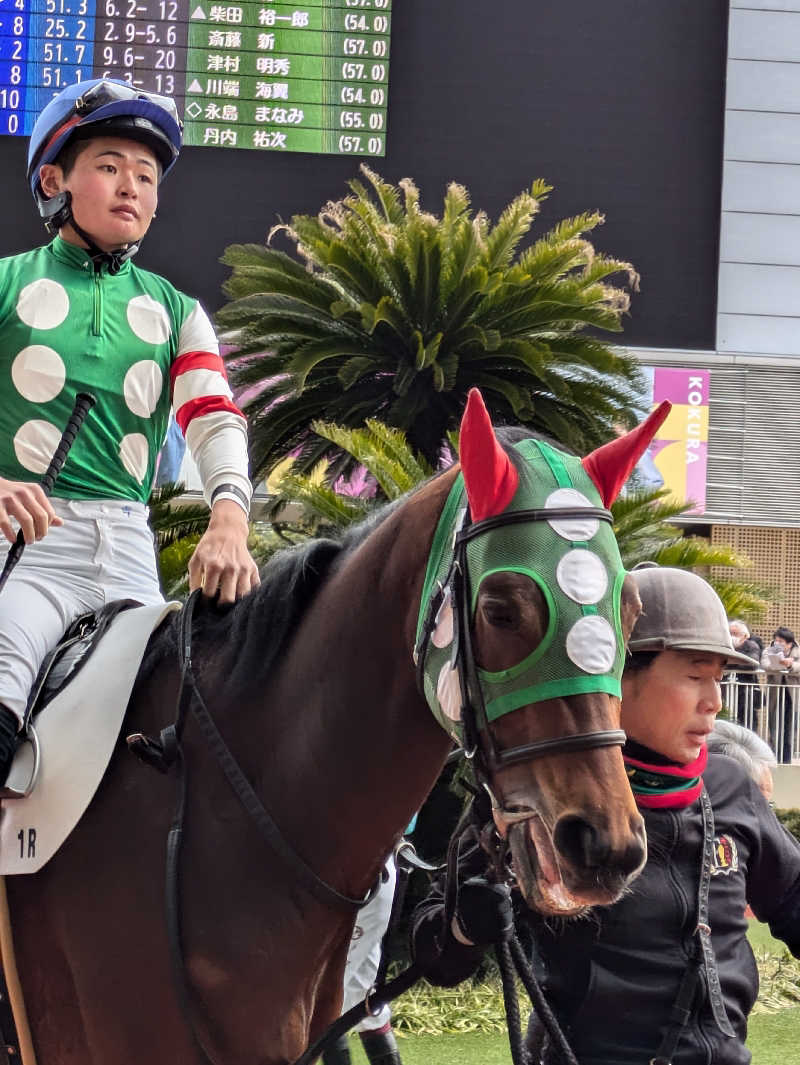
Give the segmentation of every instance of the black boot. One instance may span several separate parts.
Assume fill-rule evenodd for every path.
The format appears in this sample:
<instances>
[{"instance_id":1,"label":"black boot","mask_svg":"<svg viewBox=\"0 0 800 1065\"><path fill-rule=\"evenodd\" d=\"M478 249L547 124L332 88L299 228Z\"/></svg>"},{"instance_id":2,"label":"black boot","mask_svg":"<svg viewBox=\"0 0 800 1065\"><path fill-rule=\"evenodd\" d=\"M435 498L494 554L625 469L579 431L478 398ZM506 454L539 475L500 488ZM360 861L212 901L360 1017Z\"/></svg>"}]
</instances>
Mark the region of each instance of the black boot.
<instances>
[{"instance_id":1,"label":"black boot","mask_svg":"<svg viewBox=\"0 0 800 1065\"><path fill-rule=\"evenodd\" d=\"M348 1034L342 1036L323 1053L322 1058L323 1065L351 1065L351 1056L349 1047Z\"/></svg>"},{"instance_id":2,"label":"black boot","mask_svg":"<svg viewBox=\"0 0 800 1065\"><path fill-rule=\"evenodd\" d=\"M365 1031L360 1033L361 1042L370 1065L402 1065L402 1063L393 1031L389 1027L388 1031Z\"/></svg>"},{"instance_id":3,"label":"black boot","mask_svg":"<svg viewBox=\"0 0 800 1065\"><path fill-rule=\"evenodd\" d=\"M5 784L8 776L13 758L17 748L17 736L19 728L19 721L15 714L0 703L0 788Z\"/></svg>"}]
</instances>

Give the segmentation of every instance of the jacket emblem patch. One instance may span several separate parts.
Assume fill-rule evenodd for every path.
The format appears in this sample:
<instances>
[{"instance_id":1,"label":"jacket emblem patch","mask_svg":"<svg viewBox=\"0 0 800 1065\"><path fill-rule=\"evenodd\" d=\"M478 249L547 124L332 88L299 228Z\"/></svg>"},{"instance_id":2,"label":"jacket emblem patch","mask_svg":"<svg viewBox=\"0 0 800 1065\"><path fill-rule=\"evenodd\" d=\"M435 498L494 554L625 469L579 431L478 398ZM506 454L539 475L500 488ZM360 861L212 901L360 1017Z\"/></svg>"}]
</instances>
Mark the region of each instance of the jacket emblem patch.
<instances>
[{"instance_id":1,"label":"jacket emblem patch","mask_svg":"<svg viewBox=\"0 0 800 1065\"><path fill-rule=\"evenodd\" d=\"M728 875L739 871L738 853L736 843L730 836L724 834L714 838L711 875Z\"/></svg>"}]
</instances>

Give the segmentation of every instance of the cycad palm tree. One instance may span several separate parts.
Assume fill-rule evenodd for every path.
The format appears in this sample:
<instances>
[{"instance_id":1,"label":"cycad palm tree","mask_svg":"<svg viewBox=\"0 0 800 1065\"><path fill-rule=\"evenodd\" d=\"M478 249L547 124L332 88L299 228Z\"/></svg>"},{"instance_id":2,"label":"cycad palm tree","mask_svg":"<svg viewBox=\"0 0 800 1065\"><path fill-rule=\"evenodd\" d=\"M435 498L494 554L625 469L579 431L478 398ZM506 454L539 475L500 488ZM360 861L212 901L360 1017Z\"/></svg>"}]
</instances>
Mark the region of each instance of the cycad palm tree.
<instances>
[{"instance_id":1,"label":"cycad palm tree","mask_svg":"<svg viewBox=\"0 0 800 1065\"><path fill-rule=\"evenodd\" d=\"M613 423L631 421L638 374L636 360L596 338L599 330L618 332L629 303L628 291L608 282L613 274L634 288L639 280L631 264L596 253L586 236L604 219L595 211L564 220L524 250L518 250L551 187L540 180L510 203L494 227L483 212L472 213L467 190L454 183L447 188L441 219L422 211L418 190L408 178L395 187L362 166L369 187L351 180L351 195L327 205L317 216L294 216L290 224L276 227L293 243L297 258L267 246L253 244L229 246L222 260L234 270L224 289L232 300L216 316L238 351L230 369L235 385L255 390L247 404L254 472L262 476L291 450L300 449L299 469L306 473L331 446L310 431L311 421L323 417L347 428L361 427L370 416L405 431L413 448L434 465L447 431L457 425L469 388L478 385L496 422L524 423L582 451L611 437Z\"/></svg>"}]
</instances>

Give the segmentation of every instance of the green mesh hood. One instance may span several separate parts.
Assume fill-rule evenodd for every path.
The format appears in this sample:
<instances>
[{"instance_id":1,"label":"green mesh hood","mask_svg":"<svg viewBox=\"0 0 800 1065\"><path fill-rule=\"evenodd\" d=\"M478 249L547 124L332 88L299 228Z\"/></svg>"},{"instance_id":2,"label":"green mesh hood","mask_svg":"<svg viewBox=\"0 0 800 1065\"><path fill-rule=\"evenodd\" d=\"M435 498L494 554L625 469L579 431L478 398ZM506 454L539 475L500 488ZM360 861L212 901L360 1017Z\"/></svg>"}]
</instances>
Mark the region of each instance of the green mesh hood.
<instances>
[{"instance_id":1,"label":"green mesh hood","mask_svg":"<svg viewBox=\"0 0 800 1065\"><path fill-rule=\"evenodd\" d=\"M620 620L620 595L625 573L610 523L587 516L525 522L489 530L467 543L472 618L481 582L496 571L516 571L527 575L539 585L549 608L548 626L543 640L527 658L503 672L478 671L489 721L530 703L587 692L605 692L619 697L624 651ZM441 582L445 587L445 599L437 614L437 624L424 649L424 688L427 701L440 724L461 742L462 738L458 676L452 657L452 626L448 624L449 602L445 584L453 561L454 535L467 502L462 474L458 475L440 517L428 562L417 628L419 642L431 600ZM578 457L567 455L539 440L525 440L510 450L518 455L519 486L505 513L531 509L563 507L602 507L602 500Z\"/></svg>"}]
</instances>

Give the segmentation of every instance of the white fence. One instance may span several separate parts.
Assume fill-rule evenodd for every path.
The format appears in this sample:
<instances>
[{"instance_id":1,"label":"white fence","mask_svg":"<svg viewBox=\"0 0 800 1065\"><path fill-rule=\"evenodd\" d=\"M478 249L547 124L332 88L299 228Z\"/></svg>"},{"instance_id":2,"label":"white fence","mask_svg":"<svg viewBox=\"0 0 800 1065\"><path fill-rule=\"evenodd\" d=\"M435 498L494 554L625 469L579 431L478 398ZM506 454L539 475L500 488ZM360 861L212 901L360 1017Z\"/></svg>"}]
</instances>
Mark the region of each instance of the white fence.
<instances>
[{"instance_id":1,"label":"white fence","mask_svg":"<svg viewBox=\"0 0 800 1065\"><path fill-rule=\"evenodd\" d=\"M731 719L757 732L770 746L775 753L779 764L790 764L800 760L800 685L774 681L776 674L757 670L753 674L733 673L725 674L722 685L722 701Z\"/></svg>"}]
</instances>

